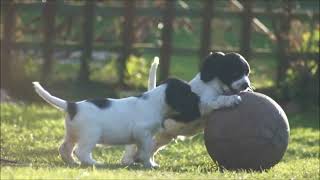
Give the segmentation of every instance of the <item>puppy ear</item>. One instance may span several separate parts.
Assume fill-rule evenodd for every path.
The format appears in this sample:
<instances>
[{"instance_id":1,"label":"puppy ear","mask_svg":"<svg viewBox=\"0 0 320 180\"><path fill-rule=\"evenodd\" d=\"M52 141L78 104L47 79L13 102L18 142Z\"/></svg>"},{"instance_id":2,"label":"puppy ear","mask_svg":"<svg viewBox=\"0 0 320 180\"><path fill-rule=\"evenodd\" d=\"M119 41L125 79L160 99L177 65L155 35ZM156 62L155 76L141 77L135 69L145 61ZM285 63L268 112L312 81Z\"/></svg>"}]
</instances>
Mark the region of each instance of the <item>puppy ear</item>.
<instances>
[{"instance_id":1,"label":"puppy ear","mask_svg":"<svg viewBox=\"0 0 320 180\"><path fill-rule=\"evenodd\" d=\"M238 59L247 67L248 71L249 74L250 70L250 66L246 59L241 55L239 53L232 52L225 54L226 59L227 57L230 58Z\"/></svg>"},{"instance_id":2,"label":"puppy ear","mask_svg":"<svg viewBox=\"0 0 320 180\"><path fill-rule=\"evenodd\" d=\"M217 52L213 53L211 52L205 59L203 63L202 67L200 71L200 79L205 82L211 81L212 79L216 77L218 72L220 68L219 65L222 59L225 55L225 54L221 52Z\"/></svg>"},{"instance_id":3,"label":"puppy ear","mask_svg":"<svg viewBox=\"0 0 320 180\"><path fill-rule=\"evenodd\" d=\"M175 113L169 118L173 118L177 121L184 122L184 123L189 122L199 117L200 116L199 103L200 100L198 95L193 92L192 91L190 86L185 82L175 79L168 79L167 81L166 98L166 102L172 109Z\"/></svg>"}]
</instances>

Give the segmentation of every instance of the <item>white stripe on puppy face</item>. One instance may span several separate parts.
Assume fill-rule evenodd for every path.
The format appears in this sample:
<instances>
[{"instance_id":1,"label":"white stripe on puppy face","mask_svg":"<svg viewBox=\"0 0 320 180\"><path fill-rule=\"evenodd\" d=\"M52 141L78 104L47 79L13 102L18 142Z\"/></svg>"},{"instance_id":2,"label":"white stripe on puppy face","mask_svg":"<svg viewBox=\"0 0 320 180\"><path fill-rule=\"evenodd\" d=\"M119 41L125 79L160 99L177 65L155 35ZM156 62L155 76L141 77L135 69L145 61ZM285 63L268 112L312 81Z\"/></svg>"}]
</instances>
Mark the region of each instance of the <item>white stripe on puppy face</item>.
<instances>
[{"instance_id":1,"label":"white stripe on puppy face","mask_svg":"<svg viewBox=\"0 0 320 180\"><path fill-rule=\"evenodd\" d=\"M231 88L237 91L242 91L248 89L251 85L251 83L248 76L246 75L243 76L239 79L235 81L231 84Z\"/></svg>"}]
</instances>

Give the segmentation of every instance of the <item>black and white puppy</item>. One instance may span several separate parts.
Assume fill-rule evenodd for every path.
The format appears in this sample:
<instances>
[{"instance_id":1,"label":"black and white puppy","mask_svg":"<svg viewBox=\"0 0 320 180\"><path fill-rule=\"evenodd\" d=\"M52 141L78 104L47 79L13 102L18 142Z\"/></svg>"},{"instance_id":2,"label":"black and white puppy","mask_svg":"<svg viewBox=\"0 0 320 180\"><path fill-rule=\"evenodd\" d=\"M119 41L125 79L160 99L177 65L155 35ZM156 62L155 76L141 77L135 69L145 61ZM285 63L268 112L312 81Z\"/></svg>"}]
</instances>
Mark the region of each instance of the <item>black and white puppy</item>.
<instances>
[{"instance_id":1,"label":"black and white puppy","mask_svg":"<svg viewBox=\"0 0 320 180\"><path fill-rule=\"evenodd\" d=\"M96 144L117 145L135 144L138 148L135 157L141 161L145 167L153 167L157 166L152 157L154 149L157 145L154 140L154 136L160 130L164 123L164 120L171 116L184 122L192 122L214 109L227 106L231 106L240 102L240 97L236 95L232 96L220 96L217 98L201 98L201 94L208 93L208 97L212 97L208 91L212 92L216 92L218 87L215 83L211 83L211 75L208 70L207 74L202 74L200 78L209 86L203 89L200 84L195 82L193 86L183 81L176 79L169 79L161 85L149 91L138 97L131 97L120 99L113 99L87 100L76 102L69 102L53 96L49 93L37 82L33 82L35 90L37 94L50 104L67 113L65 124L66 131L64 141L59 149L60 155L64 161L71 164L76 164L72 156L73 152L82 164L93 165L98 163L92 157L92 151ZM241 86L237 83L231 86L234 90L238 90Z\"/></svg>"},{"instance_id":2,"label":"black and white puppy","mask_svg":"<svg viewBox=\"0 0 320 180\"><path fill-rule=\"evenodd\" d=\"M205 59L202 67L199 73L190 81L188 85L184 84L184 86L189 86L192 92L198 96L199 100L193 102L184 98L188 95L180 96L185 92L181 92L179 88L173 88L172 90L170 99L172 104L174 104L187 111L187 113L169 113L161 129L154 138L155 145L153 149L154 154L172 140L180 136L190 136L194 135L202 130L205 120L205 116L199 116L199 114L195 114L195 109L200 108L201 115L205 115L215 109L232 106L239 103L241 100L240 96L236 95L225 95L228 94L236 94L251 87L249 77L250 67L246 60L239 54L235 53L230 53L226 54L219 52L215 53L212 53ZM128 165L133 163L139 160L136 154L136 147L133 145L126 146L126 151L122 159L122 163ZM190 105L190 103L196 103L200 100L199 104ZM149 75L156 75L153 73Z\"/></svg>"}]
</instances>

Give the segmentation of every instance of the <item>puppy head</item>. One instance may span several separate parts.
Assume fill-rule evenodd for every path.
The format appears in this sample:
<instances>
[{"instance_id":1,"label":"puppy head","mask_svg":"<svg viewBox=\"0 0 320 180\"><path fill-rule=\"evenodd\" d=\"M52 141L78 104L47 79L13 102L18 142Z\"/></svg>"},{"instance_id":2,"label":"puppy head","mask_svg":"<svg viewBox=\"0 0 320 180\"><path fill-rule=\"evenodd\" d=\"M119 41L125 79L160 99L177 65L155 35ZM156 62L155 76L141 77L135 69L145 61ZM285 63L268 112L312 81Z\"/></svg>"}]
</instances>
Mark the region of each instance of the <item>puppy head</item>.
<instances>
[{"instance_id":1,"label":"puppy head","mask_svg":"<svg viewBox=\"0 0 320 180\"><path fill-rule=\"evenodd\" d=\"M236 93L246 89L250 87L249 72L250 74L250 67L248 63L240 54L236 53L229 53L225 54L221 52L214 53L210 53L205 59L202 67L200 72L200 76L201 80L207 83L217 78L228 90Z\"/></svg>"}]
</instances>

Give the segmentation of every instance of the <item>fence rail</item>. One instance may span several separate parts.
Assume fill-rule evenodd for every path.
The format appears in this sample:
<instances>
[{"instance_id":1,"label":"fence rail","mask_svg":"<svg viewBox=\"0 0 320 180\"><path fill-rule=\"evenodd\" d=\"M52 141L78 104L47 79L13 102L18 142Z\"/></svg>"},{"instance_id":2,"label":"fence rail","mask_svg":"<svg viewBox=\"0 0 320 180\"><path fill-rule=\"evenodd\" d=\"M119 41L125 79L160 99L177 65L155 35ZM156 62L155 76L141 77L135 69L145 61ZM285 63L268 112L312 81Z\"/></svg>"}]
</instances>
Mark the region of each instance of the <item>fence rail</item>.
<instances>
[{"instance_id":1,"label":"fence rail","mask_svg":"<svg viewBox=\"0 0 320 180\"><path fill-rule=\"evenodd\" d=\"M116 17L119 16L123 16L126 7L96 6L96 14L100 16L112 16ZM156 7L136 7L136 16L162 17L163 13L163 10ZM59 10L58 10L61 15L76 15L82 13L82 5L76 5L64 4L59 6ZM203 12L201 9L195 9L189 8L191 9L176 9L175 16L178 17L185 17L200 18ZM270 18L273 16L278 17L284 14L281 9L275 9L271 14L264 9L252 8L252 16L261 16ZM221 17L228 18L233 17L231 18L237 17L242 15L242 12L233 10L223 9L216 9L213 14L214 17L221 18ZM297 10L292 12L292 18L297 19L314 18L319 19L319 12L314 12L303 10ZM40 11L38 10L44 7L43 3L26 3L22 4L17 4L17 10L21 10L25 12L31 12Z\"/></svg>"},{"instance_id":2,"label":"fence rail","mask_svg":"<svg viewBox=\"0 0 320 180\"><path fill-rule=\"evenodd\" d=\"M91 56L92 50L106 50L119 52L122 56L119 60L121 72L120 73L120 82L123 82L126 59L128 55L136 50L141 50L145 52L154 52L159 53L161 58L160 75L161 79L167 78L169 71L171 54L199 55L200 61L208 51L212 49L216 51L231 52L242 52L246 57L257 56L257 57L274 55L276 53L267 49L253 49L250 42L252 31L253 18L258 17L266 17L276 21L282 21L287 23L285 31L287 34L291 25L288 25L292 19L308 19L313 22L319 21L319 12L303 11L295 10L284 2L282 8L276 9L261 9L253 7L254 0L246 1L243 6L243 10L236 10L222 9L215 8L215 4L216 0L209 0L203 1L203 8L195 9L186 9L176 8L175 4L175 0L166 0L165 6L161 8L153 7L135 7L135 0L124 0L122 7L116 7L102 6L94 1L86 0L84 5L65 4L59 0L48 0L47 3L15 3L11 1L1 1L1 6L4 4L5 16L3 37L11 37L15 31L14 18L8 16L16 16L20 11L27 12L38 12L44 20L43 23L45 27L43 33L44 37L43 42L16 42L11 38L5 38L1 39L1 43L11 51L15 49L42 49L45 61L44 72L50 72L52 53L55 50L81 50L84 52L81 61L81 79L88 79L89 75L88 60ZM178 17L186 17L202 19L202 28L200 48L186 48L172 47L172 25L173 19ZM217 47L211 41L211 20L214 18L232 18L240 18L242 25L242 37L240 40L240 48L225 48ZM163 44L157 45L146 43L134 43L131 32L133 20L137 16L144 16L161 18L164 25L161 38ZM92 37L94 33L94 20L96 16L124 17L124 22L122 26L122 43L104 44L94 42ZM57 15L62 16L76 15L84 17L83 32L83 42L53 42L55 24L54 19ZM282 51L279 51L279 61L284 57L293 59L304 58L308 59L310 58L319 60L318 53L290 52L284 49L288 47L281 47L287 40L288 34L284 36L279 32L275 30L276 41ZM1 63L7 66L11 59L10 52L1 53ZM281 67L278 73L283 73L285 67ZM55 3L56 7L52 7Z\"/></svg>"},{"instance_id":3,"label":"fence rail","mask_svg":"<svg viewBox=\"0 0 320 180\"><path fill-rule=\"evenodd\" d=\"M42 50L44 45L40 42L17 42L13 45L13 49L38 50ZM157 46L151 43L137 43L133 45L133 49L140 50L147 53L160 53L160 46ZM68 44L64 43L56 43L52 46L54 46L56 51L57 50L74 51L82 49L82 45L77 43ZM191 56L197 55L201 50L197 48L181 48L177 47L172 49L173 54ZM289 53L293 59L303 58L304 59L319 59L319 54L310 52L289 52ZM113 45L99 44L94 44L93 49L98 51L107 50L116 52L120 52L122 48L121 44L117 46ZM275 55L272 50L260 48L257 48L252 52L252 56L257 57L266 57L270 56ZM228 53L229 52L240 52L240 48L224 48L212 47L215 51L219 51Z\"/></svg>"}]
</instances>

